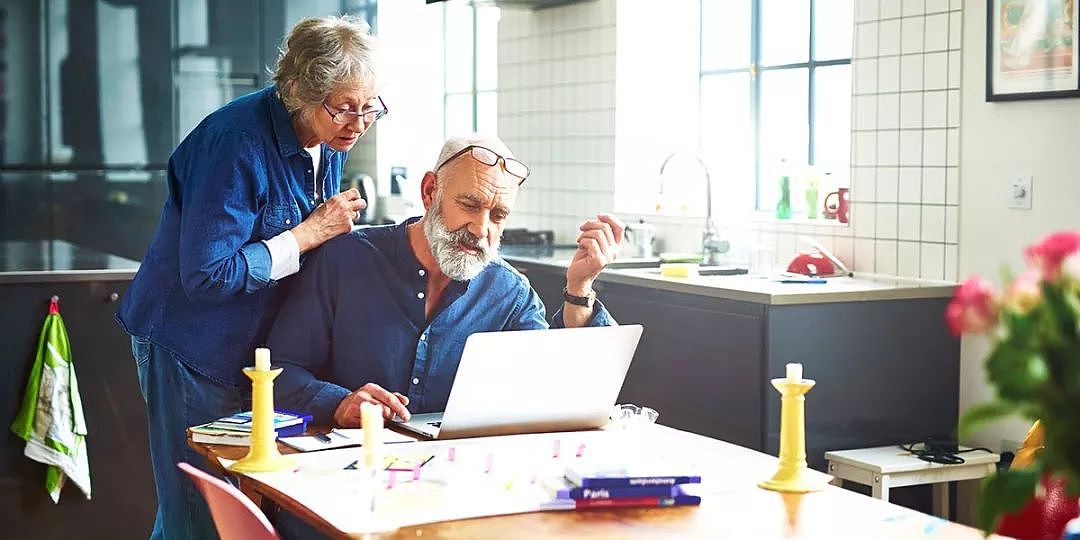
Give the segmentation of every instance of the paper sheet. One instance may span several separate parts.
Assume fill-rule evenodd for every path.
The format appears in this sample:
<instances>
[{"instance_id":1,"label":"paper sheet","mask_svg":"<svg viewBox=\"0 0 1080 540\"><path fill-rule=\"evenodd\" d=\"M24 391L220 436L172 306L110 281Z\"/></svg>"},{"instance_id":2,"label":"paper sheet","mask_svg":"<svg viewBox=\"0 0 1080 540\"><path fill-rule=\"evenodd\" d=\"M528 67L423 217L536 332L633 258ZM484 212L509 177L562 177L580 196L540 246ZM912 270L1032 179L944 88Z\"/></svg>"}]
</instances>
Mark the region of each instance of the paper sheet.
<instances>
[{"instance_id":1,"label":"paper sheet","mask_svg":"<svg viewBox=\"0 0 1080 540\"><path fill-rule=\"evenodd\" d=\"M304 452L324 450L362 445L363 437L363 428L352 429L348 428L330 430L327 434L330 440L328 442L309 435L278 438L278 441L283 443L292 448ZM382 435L382 442L389 444L414 442L415 438L384 428Z\"/></svg>"}]
</instances>

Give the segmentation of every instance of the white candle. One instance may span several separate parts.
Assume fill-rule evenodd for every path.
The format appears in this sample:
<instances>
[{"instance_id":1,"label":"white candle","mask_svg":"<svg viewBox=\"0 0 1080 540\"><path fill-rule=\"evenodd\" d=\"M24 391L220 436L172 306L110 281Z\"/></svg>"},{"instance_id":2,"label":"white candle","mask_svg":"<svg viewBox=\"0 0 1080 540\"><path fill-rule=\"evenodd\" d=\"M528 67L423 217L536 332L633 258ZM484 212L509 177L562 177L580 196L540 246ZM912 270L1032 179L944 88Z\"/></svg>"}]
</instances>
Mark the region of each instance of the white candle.
<instances>
[{"instance_id":1,"label":"white candle","mask_svg":"<svg viewBox=\"0 0 1080 540\"><path fill-rule=\"evenodd\" d=\"M787 380L792 382L801 381L803 377L803 368L802 364L798 363L787 363L786 366L786 374Z\"/></svg>"},{"instance_id":2,"label":"white candle","mask_svg":"<svg viewBox=\"0 0 1080 540\"><path fill-rule=\"evenodd\" d=\"M255 370L260 371L270 371L270 350L267 348L257 348L255 352Z\"/></svg>"},{"instance_id":3,"label":"white candle","mask_svg":"<svg viewBox=\"0 0 1080 540\"><path fill-rule=\"evenodd\" d=\"M365 450L365 462L368 467L374 467L376 458L381 449L381 435L383 427L383 422L382 407L373 403L365 402L360 405L361 415L361 422L363 430L363 446Z\"/></svg>"}]
</instances>

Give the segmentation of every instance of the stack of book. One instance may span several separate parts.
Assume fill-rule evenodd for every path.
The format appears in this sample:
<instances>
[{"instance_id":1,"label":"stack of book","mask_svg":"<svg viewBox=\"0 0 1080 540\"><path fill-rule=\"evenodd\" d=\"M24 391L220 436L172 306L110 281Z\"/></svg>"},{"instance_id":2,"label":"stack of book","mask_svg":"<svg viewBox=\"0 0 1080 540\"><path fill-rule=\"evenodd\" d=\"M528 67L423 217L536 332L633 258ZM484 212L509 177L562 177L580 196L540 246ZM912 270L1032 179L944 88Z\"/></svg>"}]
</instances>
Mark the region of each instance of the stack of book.
<instances>
[{"instance_id":1,"label":"stack of book","mask_svg":"<svg viewBox=\"0 0 1080 540\"><path fill-rule=\"evenodd\" d=\"M550 509L571 509L609 507L653 507L699 505L702 499L696 492L702 478L698 475L658 465L598 465L577 464L566 467L564 478L558 480L548 488L554 497Z\"/></svg>"},{"instance_id":2,"label":"stack of book","mask_svg":"<svg viewBox=\"0 0 1080 540\"><path fill-rule=\"evenodd\" d=\"M251 440L252 414L250 410L221 418L209 423L191 427L188 430L192 441L198 443L244 446L250 446ZM284 410L276 410L274 417L274 428L277 438L303 434L313 416Z\"/></svg>"}]
</instances>

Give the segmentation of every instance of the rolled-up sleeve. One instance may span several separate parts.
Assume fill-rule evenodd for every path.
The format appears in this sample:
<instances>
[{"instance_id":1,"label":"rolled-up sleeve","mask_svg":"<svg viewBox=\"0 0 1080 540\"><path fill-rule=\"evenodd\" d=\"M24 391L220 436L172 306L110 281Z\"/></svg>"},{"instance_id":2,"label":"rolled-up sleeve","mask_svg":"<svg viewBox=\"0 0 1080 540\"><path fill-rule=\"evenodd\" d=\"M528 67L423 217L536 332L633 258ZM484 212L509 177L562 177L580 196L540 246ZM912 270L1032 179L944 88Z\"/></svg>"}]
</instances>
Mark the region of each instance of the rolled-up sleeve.
<instances>
[{"instance_id":1,"label":"rolled-up sleeve","mask_svg":"<svg viewBox=\"0 0 1080 540\"><path fill-rule=\"evenodd\" d=\"M206 138L200 157L173 165L181 193L182 219L179 243L180 277L184 291L192 301L217 302L232 296L253 293L273 283L270 277L271 262L269 251L262 242L251 240L259 209L259 192L265 190L266 176L260 169L261 156L247 137L241 133L226 131Z\"/></svg>"}]
</instances>

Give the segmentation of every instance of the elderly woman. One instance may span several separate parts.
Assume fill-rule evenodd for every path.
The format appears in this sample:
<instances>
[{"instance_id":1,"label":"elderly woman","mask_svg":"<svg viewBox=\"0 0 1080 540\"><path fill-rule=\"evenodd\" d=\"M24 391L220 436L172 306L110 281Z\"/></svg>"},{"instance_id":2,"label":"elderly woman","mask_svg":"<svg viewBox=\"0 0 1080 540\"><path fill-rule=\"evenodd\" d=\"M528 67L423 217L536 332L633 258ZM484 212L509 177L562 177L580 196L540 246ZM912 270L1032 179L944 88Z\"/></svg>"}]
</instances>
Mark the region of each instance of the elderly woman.
<instances>
[{"instance_id":1,"label":"elderly woman","mask_svg":"<svg viewBox=\"0 0 1080 540\"><path fill-rule=\"evenodd\" d=\"M132 350L149 419L150 446L159 506L152 538L195 538L212 535L212 523L200 498L176 467L177 462L203 463L186 444L185 427L208 422L250 406L250 385L241 368L253 363L253 349L263 342L289 281L287 277L299 271L302 254L345 232L364 205L356 189L338 193L346 153L387 108L375 91L374 40L366 23L353 17L308 18L292 28L278 59L273 86L236 99L206 117L178 146L168 162L169 195L155 236L119 310L117 319L132 338Z\"/></svg>"}]
</instances>

